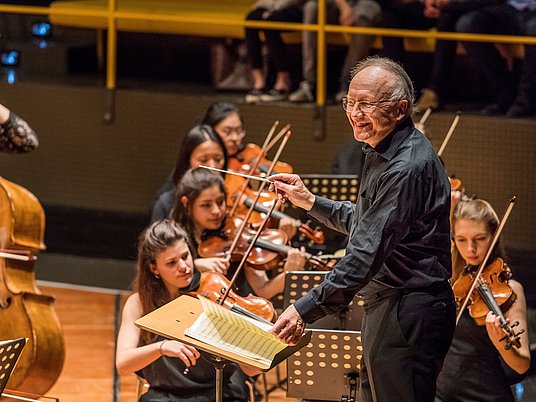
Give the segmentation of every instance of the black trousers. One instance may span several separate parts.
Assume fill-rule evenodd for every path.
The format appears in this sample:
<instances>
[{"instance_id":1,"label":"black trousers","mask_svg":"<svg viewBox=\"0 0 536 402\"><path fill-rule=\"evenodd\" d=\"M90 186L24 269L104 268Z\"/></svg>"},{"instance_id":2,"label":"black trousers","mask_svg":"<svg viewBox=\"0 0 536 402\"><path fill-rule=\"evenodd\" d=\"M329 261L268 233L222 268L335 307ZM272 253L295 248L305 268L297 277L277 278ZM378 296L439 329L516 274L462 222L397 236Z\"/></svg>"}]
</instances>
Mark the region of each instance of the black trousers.
<instances>
[{"instance_id":1,"label":"black trousers","mask_svg":"<svg viewBox=\"0 0 536 402\"><path fill-rule=\"evenodd\" d=\"M362 327L363 356L360 373L361 401L387 402L394 401L422 402L434 401L436 380L450 346L454 334L456 309L451 287L446 282L432 288L407 291L390 290L365 299L365 314Z\"/></svg>"},{"instance_id":2,"label":"black trousers","mask_svg":"<svg viewBox=\"0 0 536 402\"><path fill-rule=\"evenodd\" d=\"M286 46L281 36L281 31L277 30L268 29L263 31L265 36L269 56L273 62L277 72L290 72L290 57ZM261 30L253 28L246 28L245 33L246 43L251 64L253 69L261 69L263 66L262 51L262 43L259 35ZM274 10L265 21L290 22L302 22L302 11L298 8L294 7L290 7L279 10ZM262 15L267 10L264 8L256 8L247 15L246 20L263 20Z\"/></svg>"}]
</instances>

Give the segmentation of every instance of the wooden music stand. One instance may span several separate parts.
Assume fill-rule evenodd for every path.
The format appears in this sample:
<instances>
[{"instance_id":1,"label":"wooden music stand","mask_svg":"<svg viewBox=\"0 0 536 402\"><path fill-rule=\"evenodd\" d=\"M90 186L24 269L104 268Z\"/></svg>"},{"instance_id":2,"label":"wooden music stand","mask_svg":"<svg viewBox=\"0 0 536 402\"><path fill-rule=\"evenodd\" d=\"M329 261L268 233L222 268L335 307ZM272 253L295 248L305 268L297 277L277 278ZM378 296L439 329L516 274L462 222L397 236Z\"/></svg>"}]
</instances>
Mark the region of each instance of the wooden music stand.
<instances>
[{"instance_id":1,"label":"wooden music stand","mask_svg":"<svg viewBox=\"0 0 536 402\"><path fill-rule=\"evenodd\" d=\"M287 397L319 400L358 401L359 373L362 355L361 331L348 331L322 330L312 329L313 335L309 344L304 348L296 353L287 360L287 366L288 384Z\"/></svg>"},{"instance_id":2,"label":"wooden music stand","mask_svg":"<svg viewBox=\"0 0 536 402\"><path fill-rule=\"evenodd\" d=\"M139 327L167 338L176 340L194 347L200 351L205 352L211 356L208 360L214 367L216 371L216 401L222 402L223 370L226 360L241 364L251 365L264 373L282 362L295 352L308 344L312 335L310 331L306 332L298 344L294 346L286 346L269 361L262 361L240 353L233 352L217 344L205 342L187 335L188 330L192 327L204 311L200 299L183 295L139 319L134 323ZM233 315L233 320L252 320L251 318L242 316L229 310L228 313Z\"/></svg>"}]
</instances>

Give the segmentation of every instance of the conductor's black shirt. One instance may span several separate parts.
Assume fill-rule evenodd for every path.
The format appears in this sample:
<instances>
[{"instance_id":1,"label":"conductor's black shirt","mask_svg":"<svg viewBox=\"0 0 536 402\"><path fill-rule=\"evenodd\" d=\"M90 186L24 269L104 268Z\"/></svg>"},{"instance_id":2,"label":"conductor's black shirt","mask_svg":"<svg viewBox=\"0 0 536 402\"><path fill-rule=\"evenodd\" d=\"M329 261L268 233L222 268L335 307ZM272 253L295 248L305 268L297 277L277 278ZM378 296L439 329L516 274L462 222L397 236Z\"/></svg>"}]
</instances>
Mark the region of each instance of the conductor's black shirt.
<instances>
[{"instance_id":1,"label":"conductor's black shirt","mask_svg":"<svg viewBox=\"0 0 536 402\"><path fill-rule=\"evenodd\" d=\"M325 282L297 301L295 307L305 321L310 323L326 314L331 314L347 306L356 294L367 297L388 289L397 288L403 289L424 288L449 280L451 273L450 234L449 214L450 208L450 184L444 168L430 143L416 128L408 117L374 148L366 144L363 149L366 157L357 203L335 201L317 196L309 215L331 228L350 235L345 255L326 277Z\"/></svg>"}]
</instances>

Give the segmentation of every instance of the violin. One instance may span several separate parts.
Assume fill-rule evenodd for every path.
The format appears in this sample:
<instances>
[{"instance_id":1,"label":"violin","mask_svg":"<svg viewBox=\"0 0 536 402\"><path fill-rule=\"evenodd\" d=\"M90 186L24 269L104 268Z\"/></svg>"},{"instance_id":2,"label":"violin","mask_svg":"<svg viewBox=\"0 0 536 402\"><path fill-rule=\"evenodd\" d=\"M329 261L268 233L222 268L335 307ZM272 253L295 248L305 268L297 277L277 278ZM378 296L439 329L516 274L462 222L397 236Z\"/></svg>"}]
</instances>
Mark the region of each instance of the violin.
<instances>
[{"instance_id":1,"label":"violin","mask_svg":"<svg viewBox=\"0 0 536 402\"><path fill-rule=\"evenodd\" d=\"M231 310L248 316L255 319L261 318L271 323L276 317L276 312L271 302L263 298L251 295L251 294L246 297L237 295L234 291L230 290L227 298L222 304ZM188 293L194 296L201 295L216 303L220 304L223 297L230 285L230 281L226 277L221 274L212 272L202 272L199 287L195 292Z\"/></svg>"},{"instance_id":2,"label":"violin","mask_svg":"<svg viewBox=\"0 0 536 402\"><path fill-rule=\"evenodd\" d=\"M510 325L506 320L503 313L507 312L514 304L517 298L516 294L508 284L511 275L511 271L501 258L497 258L494 262L486 266L480 275L475 277L476 271L478 267L472 266L466 266L459 277L453 285L453 290L456 302L459 306L462 300L466 298L473 282L477 281L476 287L469 296L468 309L469 314L478 326L485 326L486 316L490 310L500 319L500 324L506 334L504 339L508 340L504 348L509 350L511 346L518 348L520 347L519 335L525 331L523 330L518 333L514 332L513 328L520 324L517 321Z\"/></svg>"},{"instance_id":3,"label":"violin","mask_svg":"<svg viewBox=\"0 0 536 402\"><path fill-rule=\"evenodd\" d=\"M324 244L325 240L325 236L323 232L319 230L312 229L309 225L298 220L298 231L307 238L315 244ZM254 204L253 199L246 196L243 200L243 205L248 208L252 205L254 205L253 208L258 212L265 214L268 212L268 208L262 203L258 203ZM274 218L278 220L285 218L292 218L281 211L274 210L271 215Z\"/></svg>"},{"instance_id":4,"label":"violin","mask_svg":"<svg viewBox=\"0 0 536 402\"><path fill-rule=\"evenodd\" d=\"M333 269L338 259L334 258L330 258L329 260L321 258L321 256L316 256L310 253L305 253L306 262L315 270L329 271ZM287 255L290 248L290 246L283 244L278 244L262 239L258 239L255 243L255 245L268 250L280 253L282 255ZM251 239L248 239L248 242L251 242Z\"/></svg>"},{"instance_id":5,"label":"violin","mask_svg":"<svg viewBox=\"0 0 536 402\"><path fill-rule=\"evenodd\" d=\"M255 199L259 193L259 192L252 189L247 186L247 180L242 177L230 174L226 176L224 185L226 190L227 198L226 203L230 209L236 203L240 193L242 193L242 199L245 196L251 199ZM262 205L267 209L271 207L277 200L277 195L275 192L261 191L259 196L258 205ZM258 212L253 212L248 220L249 223L256 225L263 221L264 217ZM247 211L238 204L235 210L240 216L245 216Z\"/></svg>"},{"instance_id":6,"label":"violin","mask_svg":"<svg viewBox=\"0 0 536 402\"><path fill-rule=\"evenodd\" d=\"M229 169L234 171L252 174L266 174L273 161L271 161L266 158L266 153L262 151L261 147L255 144L249 143L245 147L229 160ZM272 171L273 174L278 173L293 173L293 169L291 165L285 162L277 161ZM255 170L251 171L253 166L257 166Z\"/></svg>"},{"instance_id":7,"label":"violin","mask_svg":"<svg viewBox=\"0 0 536 402\"><path fill-rule=\"evenodd\" d=\"M0 177L0 323L0 339L15 339L21 337L29 338L28 343L24 349L7 385L9 389L21 390L31 394L44 395L56 381L60 374L65 358L65 347L62 328L53 306L54 297L42 294L36 285L34 267L37 252L46 249L43 242L44 236L45 218L43 209L36 197L24 188Z\"/></svg>"},{"instance_id":8,"label":"violin","mask_svg":"<svg viewBox=\"0 0 536 402\"><path fill-rule=\"evenodd\" d=\"M227 257L242 221L238 216L227 217L224 227L220 230L210 234L208 237L202 240L198 247L198 252L199 256L204 258L211 257ZM264 270L270 270L276 268L281 258L280 254L276 252L266 250L260 247L254 247L246 258L246 262L255 269ZM254 236L255 231L250 228L246 227L240 236L234 249L229 257L231 261L238 261L244 256L249 246L248 240ZM284 244L288 242L288 237L286 233L277 229L265 229L261 231L260 238L279 244Z\"/></svg>"},{"instance_id":9,"label":"violin","mask_svg":"<svg viewBox=\"0 0 536 402\"><path fill-rule=\"evenodd\" d=\"M510 349L512 345L517 348L521 347L519 336L525 331L523 330L517 333L512 329L520 323L516 322L510 325L505 318L503 312L512 307L517 297L508 284L510 276L510 270L499 257L488 266L488 261L515 203L515 195L509 202L507 209L492 239L491 243L481 264L478 268L467 268L453 286L453 290L458 307L458 313L456 319L457 324L466 307L469 306L470 315L474 317L476 325L483 325L482 317L491 311L499 318L501 327L506 334L500 341L506 340L505 349ZM475 312L471 314L473 303ZM504 310L501 309L500 301L504 306ZM480 298L483 304L478 304Z\"/></svg>"}]
</instances>

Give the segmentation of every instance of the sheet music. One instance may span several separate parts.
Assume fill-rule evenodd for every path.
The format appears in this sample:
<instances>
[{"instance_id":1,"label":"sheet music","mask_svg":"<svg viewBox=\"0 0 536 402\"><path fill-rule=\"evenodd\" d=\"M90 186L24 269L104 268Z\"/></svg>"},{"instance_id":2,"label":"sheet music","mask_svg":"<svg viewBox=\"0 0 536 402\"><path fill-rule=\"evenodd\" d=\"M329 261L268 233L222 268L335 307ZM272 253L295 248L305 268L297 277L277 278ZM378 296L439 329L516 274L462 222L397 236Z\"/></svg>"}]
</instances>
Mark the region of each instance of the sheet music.
<instances>
[{"instance_id":1,"label":"sheet music","mask_svg":"<svg viewBox=\"0 0 536 402\"><path fill-rule=\"evenodd\" d=\"M186 329L185 334L191 337L204 342L217 345L221 348L229 351L258 361L267 365L269 365L276 354L284 349L287 345L281 342L272 335L266 332L272 326L265 323L259 322L251 318L234 313L219 305L203 297L198 297L203 307L203 312L192 326Z\"/></svg>"}]
</instances>

